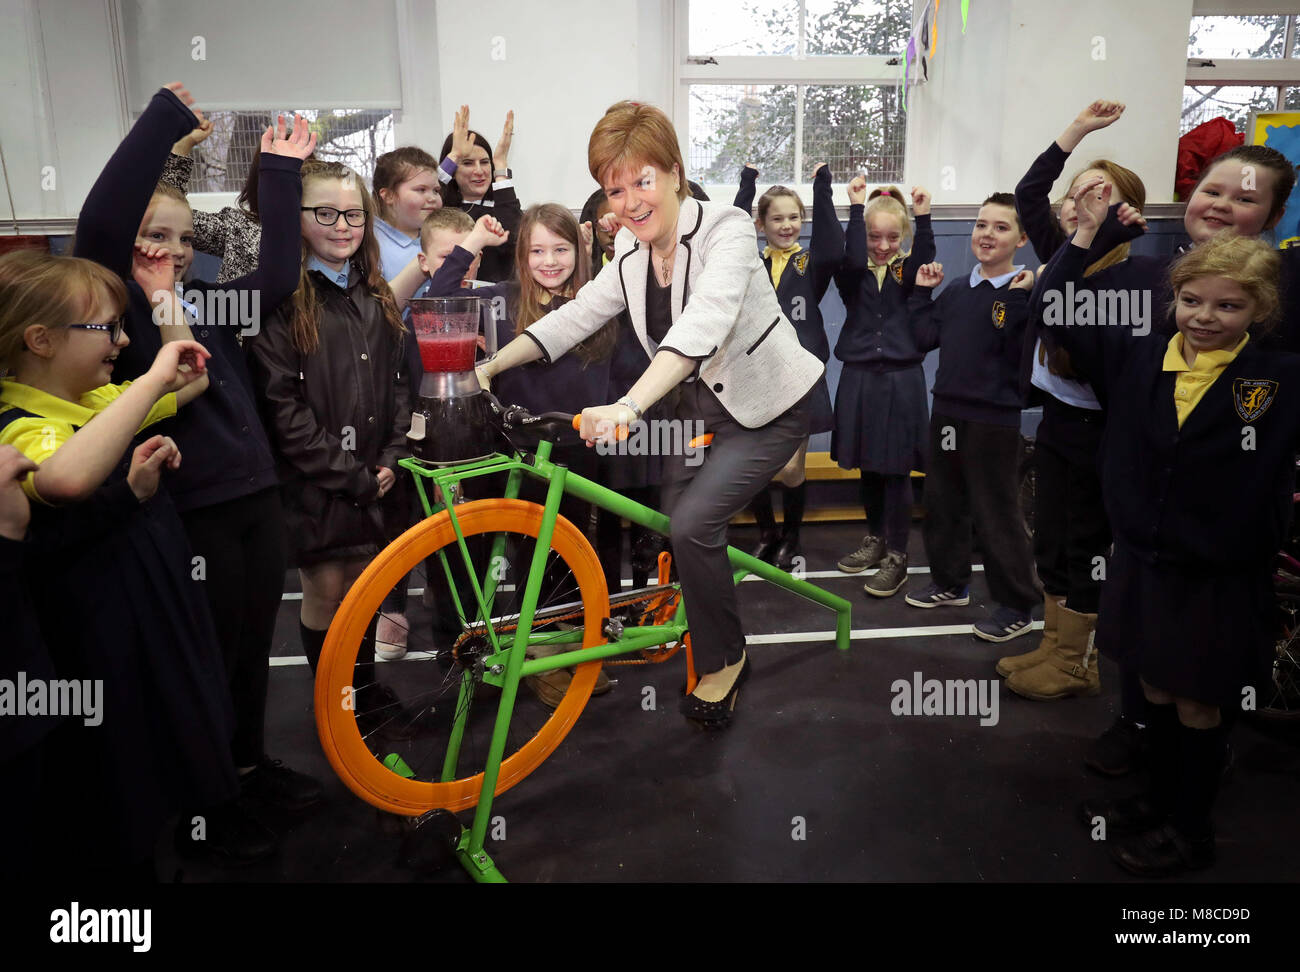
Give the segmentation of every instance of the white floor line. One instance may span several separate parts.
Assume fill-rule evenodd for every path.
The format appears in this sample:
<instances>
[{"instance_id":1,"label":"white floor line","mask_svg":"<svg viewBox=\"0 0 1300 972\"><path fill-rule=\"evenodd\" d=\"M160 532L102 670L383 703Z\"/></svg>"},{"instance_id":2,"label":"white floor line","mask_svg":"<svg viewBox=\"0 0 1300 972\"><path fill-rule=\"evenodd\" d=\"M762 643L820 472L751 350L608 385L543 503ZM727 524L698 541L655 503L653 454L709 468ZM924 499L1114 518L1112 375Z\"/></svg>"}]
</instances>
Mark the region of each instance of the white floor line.
<instances>
[{"instance_id":1,"label":"white floor line","mask_svg":"<svg viewBox=\"0 0 1300 972\"><path fill-rule=\"evenodd\" d=\"M850 636L851 641L860 641L915 637L972 635L972 623L961 624L869 629L851 629ZM834 630L747 635L746 644L787 644L817 642L833 642L835 637ZM272 657L269 662L272 667L306 665L305 655ZM429 661L433 655L421 653L408 660ZM1043 621L1033 621L1030 626L1030 630L1042 630ZM377 663L385 663L385 659L377 659Z\"/></svg>"},{"instance_id":2,"label":"white floor line","mask_svg":"<svg viewBox=\"0 0 1300 972\"><path fill-rule=\"evenodd\" d=\"M859 574L847 574L838 570L827 570L823 571L809 571L804 573L800 579L811 580L834 578L856 578ZM931 571L928 566L908 567L908 574L927 574ZM302 593L283 593L282 601L298 601L302 600ZM408 589L408 596L419 596L423 594L423 588ZM745 578L744 583L764 580L756 575L750 575ZM632 583L631 578L623 578L621 582L623 587L631 589ZM976 564L971 567L973 572L983 572L983 564ZM501 591L514 591L514 585L502 584ZM861 576L869 576L868 572L862 571Z\"/></svg>"}]
</instances>

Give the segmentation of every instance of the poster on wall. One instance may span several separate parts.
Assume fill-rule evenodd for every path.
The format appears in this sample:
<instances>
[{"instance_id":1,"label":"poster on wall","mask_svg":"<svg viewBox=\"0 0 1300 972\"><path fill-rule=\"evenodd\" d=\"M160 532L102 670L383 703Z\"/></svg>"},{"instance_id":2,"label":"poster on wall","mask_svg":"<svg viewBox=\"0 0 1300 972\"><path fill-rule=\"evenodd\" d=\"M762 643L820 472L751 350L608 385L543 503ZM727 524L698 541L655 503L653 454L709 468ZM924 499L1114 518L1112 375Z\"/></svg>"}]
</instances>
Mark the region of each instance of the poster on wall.
<instances>
[{"instance_id":1,"label":"poster on wall","mask_svg":"<svg viewBox=\"0 0 1300 972\"><path fill-rule=\"evenodd\" d=\"M1253 113L1248 128L1248 134L1252 144L1267 146L1281 152L1293 166L1300 166L1300 110ZM1280 247L1300 246L1300 183L1289 196L1286 211L1273 233Z\"/></svg>"}]
</instances>

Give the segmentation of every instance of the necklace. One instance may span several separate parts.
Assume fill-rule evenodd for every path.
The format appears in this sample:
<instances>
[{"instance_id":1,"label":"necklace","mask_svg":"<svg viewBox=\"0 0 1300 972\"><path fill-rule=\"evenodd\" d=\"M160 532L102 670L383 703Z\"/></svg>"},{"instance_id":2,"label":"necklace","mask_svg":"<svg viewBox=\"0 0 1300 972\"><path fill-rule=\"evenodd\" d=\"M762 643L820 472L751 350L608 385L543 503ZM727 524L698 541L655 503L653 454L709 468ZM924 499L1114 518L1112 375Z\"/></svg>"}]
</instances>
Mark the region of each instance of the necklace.
<instances>
[{"instance_id":1,"label":"necklace","mask_svg":"<svg viewBox=\"0 0 1300 972\"><path fill-rule=\"evenodd\" d=\"M663 286L667 286L671 283L672 275L672 267L675 257L675 248L667 257L658 257L661 263L660 274Z\"/></svg>"}]
</instances>

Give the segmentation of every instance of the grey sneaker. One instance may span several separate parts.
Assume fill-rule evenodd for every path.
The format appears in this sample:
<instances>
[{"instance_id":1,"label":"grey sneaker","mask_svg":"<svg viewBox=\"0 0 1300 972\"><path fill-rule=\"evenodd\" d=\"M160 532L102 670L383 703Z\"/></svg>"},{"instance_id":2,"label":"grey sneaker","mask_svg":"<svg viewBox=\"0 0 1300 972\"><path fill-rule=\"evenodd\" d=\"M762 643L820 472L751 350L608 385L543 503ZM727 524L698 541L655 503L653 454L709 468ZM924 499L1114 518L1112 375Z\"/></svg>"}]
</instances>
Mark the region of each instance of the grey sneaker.
<instances>
[{"instance_id":1,"label":"grey sneaker","mask_svg":"<svg viewBox=\"0 0 1300 972\"><path fill-rule=\"evenodd\" d=\"M883 598L891 596L899 591L907 581L908 558L906 554L898 551L889 551L877 570L864 585L864 591L868 594Z\"/></svg>"},{"instance_id":2,"label":"grey sneaker","mask_svg":"<svg viewBox=\"0 0 1300 972\"><path fill-rule=\"evenodd\" d=\"M878 566L884 559L887 553L885 542L879 537L868 535L863 538L861 546L853 552L845 556L838 562L837 566L840 571L852 574L862 572L870 568Z\"/></svg>"}]
</instances>

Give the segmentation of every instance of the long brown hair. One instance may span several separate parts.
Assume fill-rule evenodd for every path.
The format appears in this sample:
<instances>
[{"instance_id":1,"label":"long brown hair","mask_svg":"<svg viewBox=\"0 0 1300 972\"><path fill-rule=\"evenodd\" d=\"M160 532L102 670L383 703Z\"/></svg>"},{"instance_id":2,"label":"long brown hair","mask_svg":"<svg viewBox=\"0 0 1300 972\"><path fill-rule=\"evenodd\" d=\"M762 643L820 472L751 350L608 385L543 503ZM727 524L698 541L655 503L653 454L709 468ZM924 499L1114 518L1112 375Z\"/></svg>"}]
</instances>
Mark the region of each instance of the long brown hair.
<instances>
[{"instance_id":1,"label":"long brown hair","mask_svg":"<svg viewBox=\"0 0 1300 972\"><path fill-rule=\"evenodd\" d=\"M548 203L532 206L524 212L520 223L516 245L515 263L517 275L517 285L512 313L516 336L545 315L549 309L542 299L548 292L533 279L528 267L532 233L535 226L542 226L571 245L575 260L574 270L560 287L557 296L571 298L591 279L591 267L582 244L578 224L569 210L560 204ZM585 365L608 358L617 340L617 320L612 320L574 347Z\"/></svg>"},{"instance_id":2,"label":"long brown hair","mask_svg":"<svg viewBox=\"0 0 1300 972\"><path fill-rule=\"evenodd\" d=\"M1090 162L1073 177L1070 183L1072 189L1082 173L1091 170L1100 170L1119 192L1127 203L1140 211L1145 208L1146 193L1144 183L1136 173L1108 159L1098 159ZM1085 268L1084 277L1090 276L1100 271L1123 261L1129 256L1130 244L1125 243L1113 248L1093 263Z\"/></svg>"},{"instance_id":3,"label":"long brown hair","mask_svg":"<svg viewBox=\"0 0 1300 972\"><path fill-rule=\"evenodd\" d=\"M385 318L400 348L406 332L393 294L381 272L379 246L373 228L374 209L372 200L361 179L350 169L341 163L328 161L306 161L301 168L304 193L309 182L326 180L351 181L359 192L366 215L363 238L358 249L351 257L351 263L362 275L366 289L382 306ZM301 246L300 276L298 286L291 299L290 324L294 346L300 353L312 353L318 348L322 303L314 285L308 276L307 263L313 254L304 237Z\"/></svg>"}]
</instances>

